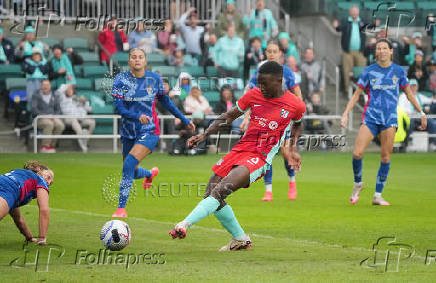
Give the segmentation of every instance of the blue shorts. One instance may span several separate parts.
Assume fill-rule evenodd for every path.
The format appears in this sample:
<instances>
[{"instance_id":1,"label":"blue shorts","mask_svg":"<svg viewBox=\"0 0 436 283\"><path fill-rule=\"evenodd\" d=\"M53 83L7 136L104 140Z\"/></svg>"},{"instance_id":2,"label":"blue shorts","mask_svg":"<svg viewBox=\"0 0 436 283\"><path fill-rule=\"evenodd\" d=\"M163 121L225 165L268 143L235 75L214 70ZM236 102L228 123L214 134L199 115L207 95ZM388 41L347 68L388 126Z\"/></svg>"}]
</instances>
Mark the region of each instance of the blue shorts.
<instances>
[{"instance_id":1,"label":"blue shorts","mask_svg":"<svg viewBox=\"0 0 436 283\"><path fill-rule=\"evenodd\" d=\"M19 195L14 187L12 184L3 178L8 178L4 176L0 176L0 197L6 200L8 204L9 208L9 212L13 210L19 198Z\"/></svg>"},{"instance_id":2,"label":"blue shorts","mask_svg":"<svg viewBox=\"0 0 436 283\"><path fill-rule=\"evenodd\" d=\"M363 124L367 126L374 137L375 137L380 133L383 131L392 127L398 128L398 125L396 124L383 125L381 124L376 124L372 122L364 120L363 123Z\"/></svg>"},{"instance_id":3,"label":"blue shorts","mask_svg":"<svg viewBox=\"0 0 436 283\"><path fill-rule=\"evenodd\" d=\"M135 144L139 144L143 145L153 151L154 149L157 145L159 140L159 136L158 135L154 135L154 133L147 133L135 139L130 139L123 137L121 137L121 141L123 145L123 157L126 157Z\"/></svg>"}]
</instances>

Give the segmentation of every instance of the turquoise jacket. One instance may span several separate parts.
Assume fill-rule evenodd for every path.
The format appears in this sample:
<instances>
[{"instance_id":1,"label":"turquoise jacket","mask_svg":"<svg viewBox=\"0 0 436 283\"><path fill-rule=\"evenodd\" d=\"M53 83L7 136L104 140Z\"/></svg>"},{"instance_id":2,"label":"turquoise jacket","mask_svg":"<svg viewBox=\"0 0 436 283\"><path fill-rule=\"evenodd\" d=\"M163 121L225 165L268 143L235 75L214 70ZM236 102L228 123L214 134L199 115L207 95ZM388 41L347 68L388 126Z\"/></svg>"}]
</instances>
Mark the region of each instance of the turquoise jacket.
<instances>
[{"instance_id":1,"label":"turquoise jacket","mask_svg":"<svg viewBox=\"0 0 436 283\"><path fill-rule=\"evenodd\" d=\"M264 9L260 12L257 12L257 10L253 10L250 16L244 16L243 22L249 30L249 38L259 37L262 41L262 47L266 49L267 43L271 38L277 35L278 30L278 26L276 21L273 16L272 11L268 9Z\"/></svg>"},{"instance_id":2,"label":"turquoise jacket","mask_svg":"<svg viewBox=\"0 0 436 283\"><path fill-rule=\"evenodd\" d=\"M76 79L74 74L72 65L67 55L63 53L59 61L56 57L52 57L51 63L53 71L56 75L53 77L57 77L58 83L58 85L65 84L70 84L75 85L76 83ZM65 68L66 72L65 75L61 75L57 74L57 71L61 68Z\"/></svg>"},{"instance_id":3,"label":"turquoise jacket","mask_svg":"<svg viewBox=\"0 0 436 283\"><path fill-rule=\"evenodd\" d=\"M216 44L214 50L214 62L225 69L232 70L236 70L239 66L244 57L245 49L243 40L236 35L231 39L227 35L219 39Z\"/></svg>"},{"instance_id":4,"label":"turquoise jacket","mask_svg":"<svg viewBox=\"0 0 436 283\"><path fill-rule=\"evenodd\" d=\"M43 58L42 61L38 62L33 61L30 56L28 59L27 57L23 63L23 69L26 74L26 79L40 79L40 80L48 78L48 74L50 69L48 62Z\"/></svg>"}]
</instances>

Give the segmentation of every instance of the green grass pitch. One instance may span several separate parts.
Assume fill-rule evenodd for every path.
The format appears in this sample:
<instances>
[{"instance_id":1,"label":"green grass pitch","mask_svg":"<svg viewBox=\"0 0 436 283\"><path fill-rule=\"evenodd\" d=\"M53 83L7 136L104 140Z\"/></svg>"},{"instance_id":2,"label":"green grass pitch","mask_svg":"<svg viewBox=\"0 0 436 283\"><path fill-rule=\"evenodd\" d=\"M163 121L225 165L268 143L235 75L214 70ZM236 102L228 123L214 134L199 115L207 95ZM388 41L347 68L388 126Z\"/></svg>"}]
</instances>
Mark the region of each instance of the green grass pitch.
<instances>
[{"instance_id":1,"label":"green grass pitch","mask_svg":"<svg viewBox=\"0 0 436 283\"><path fill-rule=\"evenodd\" d=\"M298 199L292 202L287 199L287 178L281 157L275 158L273 182L274 201L270 203L260 202L264 192L263 180L258 181L248 189L242 189L228 199L245 231L251 235L253 246L251 250L223 253L216 251L231 239L212 215L189 230L185 240L172 240L168 233L175 223L183 219L201 199L202 191L211 174L211 168L220 156L212 154L206 156L182 157L154 154L141 163L144 167L160 166L160 174L153 183L161 184L159 192L156 186L147 195L143 192L140 180L136 180L138 189L135 200L126 207L129 217L126 221L132 229L132 240L129 246L121 252L118 264L89 264L102 247L99 237L100 229L115 209L103 201L101 191L102 183L109 174L120 172L122 164L121 154L72 154L38 155L3 154L0 158L0 174L15 168L21 168L26 159L37 159L45 163L55 171L55 181L50 192L51 219L47 242L65 247L65 254L60 258L51 255L47 273L43 267L45 250L40 251L39 272L35 272L34 247L29 247L25 267L16 266L24 263L23 239L8 215L0 223L0 272L3 282L44 281L96 282L197 281L254 281L259 282L320 281L412 281L417 282L434 281L436 277L436 154L393 154L391 169L384 196L393 205L389 207L375 207L371 205L379 162L379 154L367 154L364 159L363 176L365 188L358 203L353 206L348 203L352 182L351 154L331 153L303 153L302 171L297 174ZM35 236L38 232L38 209L35 201L21 210ZM378 256L375 264L372 246L382 236L396 236L396 243L381 242L377 247ZM127 268L124 261L130 252L130 261L139 260ZM74 264L79 250L82 264ZM405 257L412 247L415 253L409 258ZM386 250L390 251L389 258L385 260ZM17 257L17 264L9 265ZM89 262L83 262L87 254Z\"/></svg>"}]
</instances>

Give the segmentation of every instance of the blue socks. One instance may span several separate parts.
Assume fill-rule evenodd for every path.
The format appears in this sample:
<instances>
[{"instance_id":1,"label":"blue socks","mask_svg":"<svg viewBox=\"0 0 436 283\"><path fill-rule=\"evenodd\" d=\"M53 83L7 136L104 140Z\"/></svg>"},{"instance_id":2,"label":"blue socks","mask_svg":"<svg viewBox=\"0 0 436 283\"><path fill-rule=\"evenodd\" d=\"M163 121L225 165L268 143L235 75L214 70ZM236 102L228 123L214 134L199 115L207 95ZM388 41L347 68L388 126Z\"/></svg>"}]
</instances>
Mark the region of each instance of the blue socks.
<instances>
[{"instance_id":1,"label":"blue socks","mask_svg":"<svg viewBox=\"0 0 436 283\"><path fill-rule=\"evenodd\" d=\"M295 177L295 170L290 168L289 164L288 164L287 160L284 160L284 165L287 171L289 177Z\"/></svg>"},{"instance_id":2,"label":"blue socks","mask_svg":"<svg viewBox=\"0 0 436 283\"><path fill-rule=\"evenodd\" d=\"M390 167L390 162L385 163L381 161L377 176L376 185L376 193L380 193L381 194L386 183L387 177L389 173Z\"/></svg>"},{"instance_id":3,"label":"blue socks","mask_svg":"<svg viewBox=\"0 0 436 283\"><path fill-rule=\"evenodd\" d=\"M135 171L134 178L135 179L140 179L146 177L148 178L152 176L152 175L151 171L139 166L138 167Z\"/></svg>"},{"instance_id":4,"label":"blue socks","mask_svg":"<svg viewBox=\"0 0 436 283\"><path fill-rule=\"evenodd\" d=\"M198 204L184 220L184 221L188 222L190 226L191 226L203 219L211 214L216 211L220 204L218 200L211 196L209 196L198 203Z\"/></svg>"},{"instance_id":5,"label":"blue socks","mask_svg":"<svg viewBox=\"0 0 436 283\"><path fill-rule=\"evenodd\" d=\"M273 170L271 165L270 168L266 173L264 177L264 181L265 185L269 185L272 184L272 178Z\"/></svg>"},{"instance_id":6,"label":"blue socks","mask_svg":"<svg viewBox=\"0 0 436 283\"><path fill-rule=\"evenodd\" d=\"M129 197L130 190L133 182L133 179L135 175L135 168L138 164L139 162L138 161L133 155L129 154L124 161L123 165L122 178L120 185L119 202L119 208L124 208L126 205L127 201Z\"/></svg>"},{"instance_id":7,"label":"blue socks","mask_svg":"<svg viewBox=\"0 0 436 283\"><path fill-rule=\"evenodd\" d=\"M245 233L238 222L231 207L228 204L218 211L215 211L215 215L222 225L232 236L232 237L236 239L241 237L245 235Z\"/></svg>"},{"instance_id":8,"label":"blue socks","mask_svg":"<svg viewBox=\"0 0 436 283\"><path fill-rule=\"evenodd\" d=\"M360 183L362 180L362 159L356 159L353 157L352 161L354 176L354 182L356 183Z\"/></svg>"}]
</instances>

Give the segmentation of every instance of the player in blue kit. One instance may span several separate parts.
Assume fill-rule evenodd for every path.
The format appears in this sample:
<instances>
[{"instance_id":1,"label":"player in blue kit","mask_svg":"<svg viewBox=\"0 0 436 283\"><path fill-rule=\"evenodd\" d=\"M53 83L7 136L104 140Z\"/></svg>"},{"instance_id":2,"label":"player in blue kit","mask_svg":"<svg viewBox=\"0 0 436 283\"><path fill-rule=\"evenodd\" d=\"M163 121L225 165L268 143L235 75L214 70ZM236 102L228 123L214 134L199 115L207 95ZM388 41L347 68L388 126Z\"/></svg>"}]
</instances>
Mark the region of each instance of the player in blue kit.
<instances>
[{"instance_id":1,"label":"player in blue kit","mask_svg":"<svg viewBox=\"0 0 436 283\"><path fill-rule=\"evenodd\" d=\"M385 206L390 205L381 195L387 179L390 168L390 159L393 147L395 134L398 127L397 122L397 107L400 88L404 91L408 99L421 115L421 131L426 128L427 122L425 114L422 110L411 91L409 85L406 73L402 67L392 62L393 52L393 48L390 41L384 38L377 40L375 54L377 62L365 68L357 83L358 86L347 106L343 114L341 121L342 127L346 128L349 113L359 99L360 94L364 91L368 94L368 101L364 108L362 119L362 124L359 130L355 143L352 162L354 175L354 183L353 190L350 200L350 204L355 204L359 199L359 193L363 189L362 176L362 160L365 150L374 137L380 134L381 148L381 161L377 176L375 192L372 204Z\"/></svg>"},{"instance_id":2,"label":"player in blue kit","mask_svg":"<svg viewBox=\"0 0 436 283\"><path fill-rule=\"evenodd\" d=\"M151 187L152 178L157 175L159 171L157 167L148 170L138 165L144 158L152 152L158 143L160 131L158 118L155 108L156 99L176 117L180 119L185 124L194 132L195 128L194 124L186 118L175 106L167 95L164 95L163 83L160 75L146 70L145 69L147 63L145 51L138 48L130 49L128 62L130 71L120 73L115 77L112 90L112 94L117 112L122 116L121 121L120 133L123 146L123 160L122 179L120 184L119 205L117 210L111 217L127 217L125 208L133 181L133 179L144 178L144 189Z\"/></svg>"},{"instance_id":3,"label":"player in blue kit","mask_svg":"<svg viewBox=\"0 0 436 283\"><path fill-rule=\"evenodd\" d=\"M40 245L45 245L49 222L49 186L53 183L54 177L54 172L44 165L36 161L27 161L24 167L26 169L16 169L0 176L0 221L9 213L13 219L18 229L25 237L27 241L35 242ZM28 204L31 200L37 198L39 209L39 234L38 238L34 238L22 215L19 207Z\"/></svg>"},{"instance_id":4,"label":"player in blue kit","mask_svg":"<svg viewBox=\"0 0 436 283\"><path fill-rule=\"evenodd\" d=\"M283 64L283 89L290 91L302 100L301 90L299 86L295 81L295 76L292 70L287 66ZM281 50L280 49L278 43L274 41L270 41L267 46L266 53L267 60L259 63L259 68L264 63L270 61L274 61L280 63ZM291 200L295 200L297 196L297 192L295 178L295 170L289 167L288 163L284 157L284 165L287 171L289 178L289 183L288 198ZM264 181L266 189L265 196L261 199L264 201L273 201L272 188L272 178L273 170L271 166L267 172L264 177ZM258 68L254 74L249 83L248 88L250 89L254 88L258 86L257 78L258 72ZM244 131L248 127L250 115L248 111L244 116L244 121L241 125L241 129ZM282 148L282 154L284 151Z\"/></svg>"}]
</instances>

